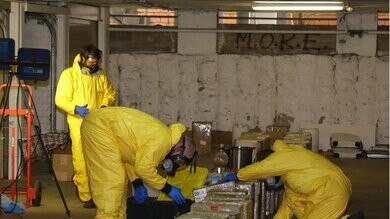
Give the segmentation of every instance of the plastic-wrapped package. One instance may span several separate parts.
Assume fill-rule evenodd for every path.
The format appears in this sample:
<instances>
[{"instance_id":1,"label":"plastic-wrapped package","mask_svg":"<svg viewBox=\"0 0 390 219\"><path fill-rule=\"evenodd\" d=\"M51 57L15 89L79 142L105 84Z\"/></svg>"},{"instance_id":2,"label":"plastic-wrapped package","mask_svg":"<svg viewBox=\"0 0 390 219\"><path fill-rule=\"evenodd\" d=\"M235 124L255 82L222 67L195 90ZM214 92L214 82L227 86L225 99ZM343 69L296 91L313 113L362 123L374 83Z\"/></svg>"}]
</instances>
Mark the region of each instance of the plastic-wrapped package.
<instances>
[{"instance_id":1,"label":"plastic-wrapped package","mask_svg":"<svg viewBox=\"0 0 390 219\"><path fill-rule=\"evenodd\" d=\"M211 122L195 121L193 122L192 123L192 137L196 145L197 149L197 150L200 155L208 153L211 151L211 132L212 124Z\"/></svg>"},{"instance_id":2,"label":"plastic-wrapped package","mask_svg":"<svg viewBox=\"0 0 390 219\"><path fill-rule=\"evenodd\" d=\"M237 197L223 196L219 195L215 195L211 193L206 198L207 201L214 201L218 203L233 203L242 204L242 213L241 218L244 219L253 219L253 204L252 200L245 196Z\"/></svg>"},{"instance_id":3,"label":"plastic-wrapped package","mask_svg":"<svg viewBox=\"0 0 390 219\"><path fill-rule=\"evenodd\" d=\"M251 182L239 182L235 184L235 191L239 191L244 192L249 196L252 198L256 197L255 196L255 192L254 187L255 181Z\"/></svg>"},{"instance_id":4,"label":"plastic-wrapped package","mask_svg":"<svg viewBox=\"0 0 390 219\"><path fill-rule=\"evenodd\" d=\"M205 201L193 203L191 206L191 212L222 212L227 213L230 215L234 215L239 219L245 219L243 218L244 212L243 207L244 203L230 202L215 201L203 200Z\"/></svg>"},{"instance_id":5,"label":"plastic-wrapped package","mask_svg":"<svg viewBox=\"0 0 390 219\"><path fill-rule=\"evenodd\" d=\"M312 149L312 138L310 133L304 132L289 132L284 136L283 140L288 144L300 145L310 150Z\"/></svg>"},{"instance_id":6,"label":"plastic-wrapped package","mask_svg":"<svg viewBox=\"0 0 390 219\"><path fill-rule=\"evenodd\" d=\"M260 185L260 191L259 212L259 219L269 219L273 218L273 217L277 211L282 201L283 195L284 190L271 190L269 191L265 189L265 182L261 180Z\"/></svg>"},{"instance_id":7,"label":"plastic-wrapped package","mask_svg":"<svg viewBox=\"0 0 390 219\"><path fill-rule=\"evenodd\" d=\"M245 191L231 191L233 192L227 191L209 191L207 197L212 196L216 197L231 198L238 198L251 199L250 195Z\"/></svg>"},{"instance_id":8,"label":"plastic-wrapped package","mask_svg":"<svg viewBox=\"0 0 390 219\"><path fill-rule=\"evenodd\" d=\"M260 181L256 180L258 181L239 182L235 184L235 191L247 192L245 193L247 193L249 197L251 197L253 204L253 219L258 219L259 215L259 203L260 185Z\"/></svg>"},{"instance_id":9,"label":"plastic-wrapped package","mask_svg":"<svg viewBox=\"0 0 390 219\"><path fill-rule=\"evenodd\" d=\"M229 182L227 183L215 184L210 186L206 186L200 189L197 189L193 191L195 202L199 202L205 199L206 196L208 191L235 191L235 183L233 182Z\"/></svg>"},{"instance_id":10,"label":"plastic-wrapped package","mask_svg":"<svg viewBox=\"0 0 390 219\"><path fill-rule=\"evenodd\" d=\"M235 215L229 215L228 213L218 212L188 212L188 213L178 216L177 219L237 219Z\"/></svg>"}]
</instances>

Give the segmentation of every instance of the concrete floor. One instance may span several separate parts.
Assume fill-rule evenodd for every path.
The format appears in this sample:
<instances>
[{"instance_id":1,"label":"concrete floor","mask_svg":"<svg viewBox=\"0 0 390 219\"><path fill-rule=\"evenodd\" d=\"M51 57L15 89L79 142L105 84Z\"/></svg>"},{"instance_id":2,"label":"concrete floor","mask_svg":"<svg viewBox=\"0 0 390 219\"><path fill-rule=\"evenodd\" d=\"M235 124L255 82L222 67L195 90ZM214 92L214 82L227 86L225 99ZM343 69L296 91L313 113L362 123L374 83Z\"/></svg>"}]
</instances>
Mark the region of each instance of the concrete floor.
<instances>
[{"instance_id":1,"label":"concrete floor","mask_svg":"<svg viewBox=\"0 0 390 219\"><path fill-rule=\"evenodd\" d=\"M37 207L30 206L30 207L26 209L26 213L23 215L4 214L0 215L0 218L27 219L64 219L69 218L64 207L60 194L57 189L55 182L51 174L50 174L48 166L46 162L39 162L32 165L32 181L39 180L42 185L42 193L41 206ZM95 215L96 209L86 209L82 207L82 204L76 195L75 191L75 187L73 182L59 182L62 191L67 205L70 212L70 218L81 219L93 219ZM25 186L25 183L21 183L20 185ZM22 194L21 198L25 198Z\"/></svg>"},{"instance_id":2,"label":"concrete floor","mask_svg":"<svg viewBox=\"0 0 390 219\"><path fill-rule=\"evenodd\" d=\"M365 214L368 219L389 219L389 160L373 160L339 159L329 158L335 163L340 166L351 181L353 186L353 195L347 213L351 214L360 210ZM42 184L42 199L40 207L31 207L27 209L25 214L21 216L10 214L1 214L0 218L11 218L42 219L56 219L69 218L67 215L58 191L52 178L48 171L46 163L37 163L33 165L33 180L39 180ZM75 195L75 188L72 182L60 182L61 187L71 214L71 218L82 219L93 219L95 214L95 209L86 209L82 208L82 204ZM200 159L198 163L202 163L202 159Z\"/></svg>"},{"instance_id":3,"label":"concrete floor","mask_svg":"<svg viewBox=\"0 0 390 219\"><path fill-rule=\"evenodd\" d=\"M381 160L367 159L363 160L345 159L330 159L336 164L341 167L341 168L351 181L352 185L352 196L350 204L347 210L347 213L353 213L360 210L364 213L367 219L389 219L389 159Z\"/></svg>"}]
</instances>

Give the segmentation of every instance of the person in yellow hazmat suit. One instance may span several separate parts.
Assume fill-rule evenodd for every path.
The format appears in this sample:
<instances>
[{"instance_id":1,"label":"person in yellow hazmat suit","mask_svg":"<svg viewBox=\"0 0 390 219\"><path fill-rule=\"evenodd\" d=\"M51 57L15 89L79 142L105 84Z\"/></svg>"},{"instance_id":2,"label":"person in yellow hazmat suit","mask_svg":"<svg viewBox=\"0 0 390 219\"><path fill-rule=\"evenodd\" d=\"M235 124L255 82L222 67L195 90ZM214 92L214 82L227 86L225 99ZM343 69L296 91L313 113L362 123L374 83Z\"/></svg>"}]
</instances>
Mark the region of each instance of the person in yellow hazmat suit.
<instances>
[{"instance_id":1,"label":"person in yellow hazmat suit","mask_svg":"<svg viewBox=\"0 0 390 219\"><path fill-rule=\"evenodd\" d=\"M72 67L65 69L62 73L58 82L55 98L56 106L62 110L67 114L67 118L72 144L72 159L74 170L74 174L73 181L77 188L79 198L83 203L83 207L88 208L96 208L90 193L88 179L82 149L80 131L80 127L83 119L88 113L100 108L113 105L116 97L116 93L112 85L107 76L106 72L100 68L99 64L101 60L101 52L95 45L87 45L82 48L80 52L75 58Z\"/></svg>"},{"instance_id":2,"label":"person in yellow hazmat suit","mask_svg":"<svg viewBox=\"0 0 390 219\"><path fill-rule=\"evenodd\" d=\"M280 176L284 184L284 193L283 200L277 212L273 219L285 219L292 218L293 215L300 219L337 219L341 217L346 209L352 192L350 180L343 173L340 168L321 155L313 152L298 145L289 145L280 140L276 140L273 146L274 152L264 159L241 169L236 173L231 173L225 176L225 182L234 181L244 181L260 179L267 180L271 177Z\"/></svg>"},{"instance_id":3,"label":"person in yellow hazmat suit","mask_svg":"<svg viewBox=\"0 0 390 219\"><path fill-rule=\"evenodd\" d=\"M158 168L161 163L165 171L173 175L172 171L181 169L188 165L195 153L194 146L183 134L186 128L184 125L177 123L167 126L155 117L136 109L123 107L108 107L103 109L98 109L88 114L81 125L81 136L92 195L97 207L96 219L126 219L127 197L127 181L130 180L134 188L134 198L137 203L143 203L148 196L145 184L166 194L179 205L184 205L186 201L180 189L167 183L166 179L158 174Z\"/></svg>"}]
</instances>

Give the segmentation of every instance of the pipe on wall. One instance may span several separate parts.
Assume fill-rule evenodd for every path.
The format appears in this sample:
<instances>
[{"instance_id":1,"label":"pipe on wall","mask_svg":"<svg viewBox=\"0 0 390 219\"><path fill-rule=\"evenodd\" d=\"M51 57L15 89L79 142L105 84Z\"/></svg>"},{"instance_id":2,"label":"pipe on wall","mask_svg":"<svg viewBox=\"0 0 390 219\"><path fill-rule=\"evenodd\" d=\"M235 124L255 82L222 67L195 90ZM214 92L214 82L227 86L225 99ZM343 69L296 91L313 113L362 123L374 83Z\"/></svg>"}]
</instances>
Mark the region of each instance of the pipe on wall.
<instances>
[{"instance_id":1,"label":"pipe on wall","mask_svg":"<svg viewBox=\"0 0 390 219\"><path fill-rule=\"evenodd\" d=\"M167 32L190 33L272 33L287 34L285 33L292 34L350 34L350 30L262 30L244 29L240 30L222 29L194 28L166 29L150 29L142 28L110 27L109 30L112 31L118 31L141 32ZM389 34L389 31L361 30L360 31L364 34Z\"/></svg>"},{"instance_id":2,"label":"pipe on wall","mask_svg":"<svg viewBox=\"0 0 390 219\"><path fill-rule=\"evenodd\" d=\"M48 28L50 32L51 38L50 48L51 54L51 67L50 88L50 132L55 132L56 130L56 108L54 102L55 85L57 80L56 79L56 57L57 53L56 48L56 38L57 40L56 31L56 18L53 14L49 14L48 14L26 13L26 18L34 19L38 19L44 22Z\"/></svg>"}]
</instances>

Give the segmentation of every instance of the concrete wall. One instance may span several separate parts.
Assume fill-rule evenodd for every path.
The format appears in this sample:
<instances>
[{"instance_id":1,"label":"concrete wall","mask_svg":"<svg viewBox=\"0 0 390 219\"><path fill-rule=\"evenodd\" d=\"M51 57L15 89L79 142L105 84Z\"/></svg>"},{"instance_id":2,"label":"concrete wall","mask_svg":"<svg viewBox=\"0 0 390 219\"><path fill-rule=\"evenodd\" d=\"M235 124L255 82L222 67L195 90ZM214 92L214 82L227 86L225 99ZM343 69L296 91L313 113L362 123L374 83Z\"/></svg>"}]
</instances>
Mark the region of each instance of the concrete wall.
<instances>
[{"instance_id":1,"label":"concrete wall","mask_svg":"<svg viewBox=\"0 0 390 219\"><path fill-rule=\"evenodd\" d=\"M134 107L152 114L166 123L181 122L190 128L192 121L212 121L213 129L231 131L234 123L242 123L254 127L258 124L264 130L266 126L272 124L274 116L283 113L295 119L291 125L291 131L298 131L301 127L301 123L353 125L375 125L377 129L377 143L388 143L389 123L389 66L388 57L369 57L350 55L324 56L306 55L282 56L217 55L206 55L202 56L169 54L151 55L138 55L120 54L110 55L109 68L110 76L119 93L118 105Z\"/></svg>"}]
</instances>

